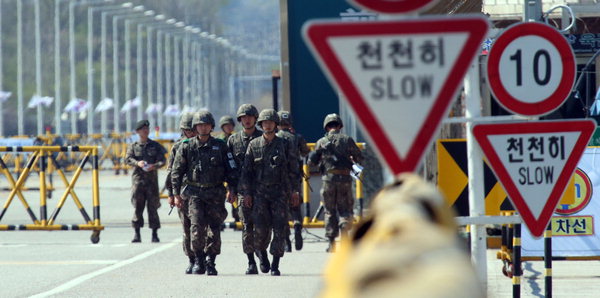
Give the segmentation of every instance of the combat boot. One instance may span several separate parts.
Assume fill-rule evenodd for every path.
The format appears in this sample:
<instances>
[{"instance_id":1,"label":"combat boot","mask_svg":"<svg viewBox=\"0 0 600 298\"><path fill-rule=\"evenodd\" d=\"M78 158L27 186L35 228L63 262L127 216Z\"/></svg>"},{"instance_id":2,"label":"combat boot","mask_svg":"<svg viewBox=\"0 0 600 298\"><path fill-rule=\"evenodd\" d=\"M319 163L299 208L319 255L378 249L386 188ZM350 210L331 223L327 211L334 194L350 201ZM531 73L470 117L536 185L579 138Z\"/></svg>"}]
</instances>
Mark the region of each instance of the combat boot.
<instances>
[{"instance_id":1,"label":"combat boot","mask_svg":"<svg viewBox=\"0 0 600 298\"><path fill-rule=\"evenodd\" d=\"M280 257L278 257L274 256L273 259L271 266L271 275L274 276L280 276L281 274L278 268L279 264Z\"/></svg>"},{"instance_id":2,"label":"combat boot","mask_svg":"<svg viewBox=\"0 0 600 298\"><path fill-rule=\"evenodd\" d=\"M218 275L216 268L215 259L216 261L216 255L209 255L208 259L207 259L205 264L206 266L206 274L209 275Z\"/></svg>"},{"instance_id":3,"label":"combat boot","mask_svg":"<svg viewBox=\"0 0 600 298\"><path fill-rule=\"evenodd\" d=\"M205 261L205 254L203 253L196 253L196 257L194 261L194 264L192 268L192 274L197 274L201 275L205 273L206 272Z\"/></svg>"},{"instance_id":4,"label":"combat boot","mask_svg":"<svg viewBox=\"0 0 600 298\"><path fill-rule=\"evenodd\" d=\"M185 271L186 274L190 274L192 273L192 269L195 263L195 257L189 257L189 264Z\"/></svg>"},{"instance_id":5,"label":"combat boot","mask_svg":"<svg viewBox=\"0 0 600 298\"><path fill-rule=\"evenodd\" d=\"M292 246L291 241L288 236L287 238L286 236L285 241L285 251L288 252L292 252Z\"/></svg>"},{"instance_id":6,"label":"combat boot","mask_svg":"<svg viewBox=\"0 0 600 298\"><path fill-rule=\"evenodd\" d=\"M254 257L255 256L251 253L249 253L247 254L248 260L248 268L245 273L247 275L251 275L258 274L258 271Z\"/></svg>"},{"instance_id":7,"label":"combat boot","mask_svg":"<svg viewBox=\"0 0 600 298\"><path fill-rule=\"evenodd\" d=\"M327 249L326 248L326 252L332 253L335 252L336 248L335 238L333 237L329 237L329 245Z\"/></svg>"},{"instance_id":8,"label":"combat boot","mask_svg":"<svg viewBox=\"0 0 600 298\"><path fill-rule=\"evenodd\" d=\"M298 223L294 225L294 229L295 235L294 233L295 245L295 249L299 251L300 250L301 250L303 246L302 229L302 225Z\"/></svg>"},{"instance_id":9,"label":"combat boot","mask_svg":"<svg viewBox=\"0 0 600 298\"><path fill-rule=\"evenodd\" d=\"M260 264L260 268L261 272L266 273L268 273L270 270L270 265L268 257L266 250L261 250L263 251L257 252L257 256L259 257Z\"/></svg>"},{"instance_id":10,"label":"combat boot","mask_svg":"<svg viewBox=\"0 0 600 298\"><path fill-rule=\"evenodd\" d=\"M152 232L152 239L151 241L155 243L161 242L160 241L159 237L158 239L157 230L159 229L153 229Z\"/></svg>"},{"instance_id":11,"label":"combat boot","mask_svg":"<svg viewBox=\"0 0 600 298\"><path fill-rule=\"evenodd\" d=\"M135 228L134 237L131 242L133 243L137 243L141 242L140 228Z\"/></svg>"}]
</instances>

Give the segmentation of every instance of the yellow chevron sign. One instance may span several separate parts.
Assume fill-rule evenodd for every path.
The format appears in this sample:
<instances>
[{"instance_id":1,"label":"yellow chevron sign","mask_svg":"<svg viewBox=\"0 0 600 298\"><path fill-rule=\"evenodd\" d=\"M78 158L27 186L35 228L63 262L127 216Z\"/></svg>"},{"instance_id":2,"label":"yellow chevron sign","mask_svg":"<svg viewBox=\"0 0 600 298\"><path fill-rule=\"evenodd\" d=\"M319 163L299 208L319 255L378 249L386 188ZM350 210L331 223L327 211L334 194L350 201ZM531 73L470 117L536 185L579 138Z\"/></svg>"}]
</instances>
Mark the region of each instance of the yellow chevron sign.
<instances>
[{"instance_id":1,"label":"yellow chevron sign","mask_svg":"<svg viewBox=\"0 0 600 298\"><path fill-rule=\"evenodd\" d=\"M444 195L449 205L454 207L460 216L468 216L469 212L468 199L468 178L466 146L466 139L439 139L437 143L438 171L438 188ZM492 171L486 163L484 163L484 182L485 204L486 215L500 215L500 211L514 210L502 186L498 181ZM575 180L573 176L558 206L569 205L575 203Z\"/></svg>"}]
</instances>

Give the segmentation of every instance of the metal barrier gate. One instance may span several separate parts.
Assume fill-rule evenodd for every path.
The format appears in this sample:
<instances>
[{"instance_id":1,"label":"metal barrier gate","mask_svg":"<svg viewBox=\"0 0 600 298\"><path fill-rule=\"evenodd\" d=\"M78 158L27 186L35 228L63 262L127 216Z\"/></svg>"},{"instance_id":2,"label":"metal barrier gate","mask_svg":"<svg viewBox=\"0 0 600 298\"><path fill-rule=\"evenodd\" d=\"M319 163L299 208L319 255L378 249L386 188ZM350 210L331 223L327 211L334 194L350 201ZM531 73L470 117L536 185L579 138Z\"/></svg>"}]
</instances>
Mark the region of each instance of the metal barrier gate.
<instances>
[{"instance_id":1,"label":"metal barrier gate","mask_svg":"<svg viewBox=\"0 0 600 298\"><path fill-rule=\"evenodd\" d=\"M34 224L24 224L17 226L0 224L0 230L93 230L90 241L98 244L100 231L104 229L100 222L100 218L98 158L98 147L94 146L34 146L12 147L0 146L0 152L29 152L30 154L26 165L16 181L2 159L0 157L0 171L7 179L11 190L0 213L0 223L16 194ZM93 221L89 216L74 190L74 186L90 157L92 168L92 187ZM60 198L55 209L48 218L47 211L47 191L46 172L53 165L66 188ZM23 193L25 183L37 160L39 163L39 188L40 210L39 219L32 211ZM84 224L74 225L60 225L55 222L69 194L80 211L85 222ZM75 172L69 181L65 175L63 169L57 161L55 155L62 152L81 152L82 156Z\"/></svg>"}]
</instances>

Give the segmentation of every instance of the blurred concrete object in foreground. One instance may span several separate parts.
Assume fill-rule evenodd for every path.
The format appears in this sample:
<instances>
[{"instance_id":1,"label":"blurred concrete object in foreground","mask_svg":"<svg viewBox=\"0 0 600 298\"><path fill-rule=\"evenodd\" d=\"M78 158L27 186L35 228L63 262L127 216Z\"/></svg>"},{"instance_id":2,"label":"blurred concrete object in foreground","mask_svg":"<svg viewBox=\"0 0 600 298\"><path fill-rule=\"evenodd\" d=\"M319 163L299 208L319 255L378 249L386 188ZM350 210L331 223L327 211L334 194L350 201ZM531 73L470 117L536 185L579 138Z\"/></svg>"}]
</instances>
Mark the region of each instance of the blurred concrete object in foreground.
<instances>
[{"instance_id":1,"label":"blurred concrete object in foreground","mask_svg":"<svg viewBox=\"0 0 600 298\"><path fill-rule=\"evenodd\" d=\"M401 174L394 183L385 187L377 194L372 203L369 215L360 222L351 233L348 242L343 243L326 268L324 297L485 297L465 250L459 243L453 212L445 203L441 195L434 186L427 183L415 174Z\"/></svg>"}]
</instances>

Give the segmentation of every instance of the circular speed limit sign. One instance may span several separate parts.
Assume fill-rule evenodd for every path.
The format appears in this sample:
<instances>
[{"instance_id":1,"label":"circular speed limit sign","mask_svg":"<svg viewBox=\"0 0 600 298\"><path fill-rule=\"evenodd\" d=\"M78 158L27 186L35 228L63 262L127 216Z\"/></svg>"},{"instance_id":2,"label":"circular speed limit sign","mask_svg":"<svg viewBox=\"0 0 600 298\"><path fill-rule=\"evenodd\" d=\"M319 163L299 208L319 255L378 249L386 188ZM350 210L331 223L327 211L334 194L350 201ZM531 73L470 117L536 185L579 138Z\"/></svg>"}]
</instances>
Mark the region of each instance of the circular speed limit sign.
<instances>
[{"instance_id":1,"label":"circular speed limit sign","mask_svg":"<svg viewBox=\"0 0 600 298\"><path fill-rule=\"evenodd\" d=\"M509 27L497 38L489 52L487 70L488 81L491 91L502 106L513 113L528 116L535 116L548 114L560 106L568 96L574 84L576 69L574 54L567 40L556 29L541 23L520 23Z\"/></svg>"}]
</instances>

